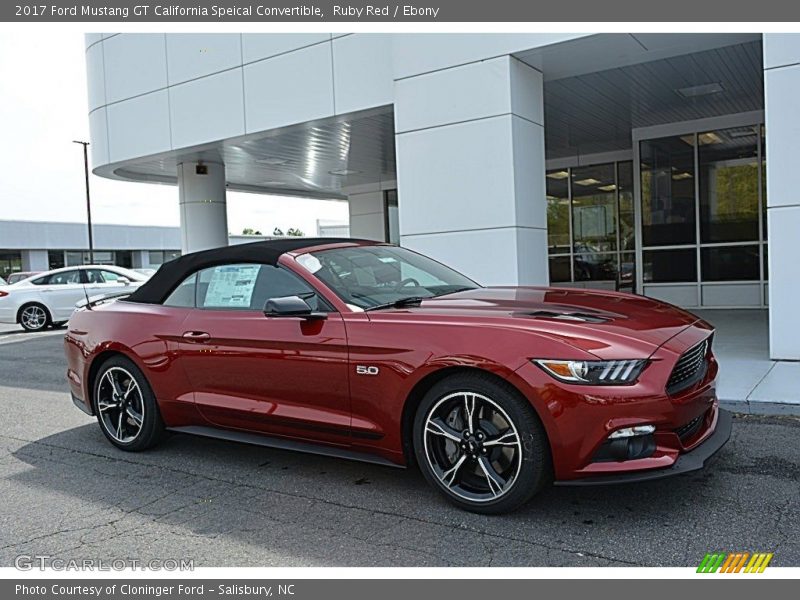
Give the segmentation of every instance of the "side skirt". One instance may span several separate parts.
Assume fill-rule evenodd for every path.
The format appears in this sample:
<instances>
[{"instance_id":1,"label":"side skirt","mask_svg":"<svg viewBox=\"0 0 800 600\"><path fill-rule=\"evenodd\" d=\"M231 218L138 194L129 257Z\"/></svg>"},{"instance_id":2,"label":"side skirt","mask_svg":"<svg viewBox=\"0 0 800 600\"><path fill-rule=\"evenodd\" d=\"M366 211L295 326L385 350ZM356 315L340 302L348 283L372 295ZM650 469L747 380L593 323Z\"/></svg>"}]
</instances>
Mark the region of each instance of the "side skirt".
<instances>
[{"instance_id":1,"label":"side skirt","mask_svg":"<svg viewBox=\"0 0 800 600\"><path fill-rule=\"evenodd\" d=\"M284 450L295 451L374 464L403 469L404 465L399 465L379 456L352 450L264 435L202 426L181 426L167 429L174 432L261 446Z\"/></svg>"}]
</instances>

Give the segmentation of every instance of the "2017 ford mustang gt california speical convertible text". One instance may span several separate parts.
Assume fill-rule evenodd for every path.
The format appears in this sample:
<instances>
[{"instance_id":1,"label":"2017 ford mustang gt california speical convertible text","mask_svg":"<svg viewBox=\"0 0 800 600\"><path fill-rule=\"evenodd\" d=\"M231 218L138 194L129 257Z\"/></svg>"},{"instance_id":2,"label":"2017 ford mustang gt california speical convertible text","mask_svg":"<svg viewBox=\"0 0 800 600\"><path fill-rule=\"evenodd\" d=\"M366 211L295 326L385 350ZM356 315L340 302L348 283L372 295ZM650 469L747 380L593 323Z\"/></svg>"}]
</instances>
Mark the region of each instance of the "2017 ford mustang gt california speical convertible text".
<instances>
[{"instance_id":1,"label":"2017 ford mustang gt california speical convertible text","mask_svg":"<svg viewBox=\"0 0 800 600\"><path fill-rule=\"evenodd\" d=\"M65 339L69 381L75 405L97 418L105 437L121 450L138 451L155 445L168 430L400 466L417 463L428 481L454 503L473 512L500 513L518 507L551 482L580 485L648 480L698 469L729 439L732 417L719 409L714 387L718 369L712 350L713 328L688 312L652 299L619 293L535 287L483 287L440 263L403 248L366 241L300 238L252 243L189 254L168 263L127 298L87 305L73 313Z\"/></svg>"}]
</instances>

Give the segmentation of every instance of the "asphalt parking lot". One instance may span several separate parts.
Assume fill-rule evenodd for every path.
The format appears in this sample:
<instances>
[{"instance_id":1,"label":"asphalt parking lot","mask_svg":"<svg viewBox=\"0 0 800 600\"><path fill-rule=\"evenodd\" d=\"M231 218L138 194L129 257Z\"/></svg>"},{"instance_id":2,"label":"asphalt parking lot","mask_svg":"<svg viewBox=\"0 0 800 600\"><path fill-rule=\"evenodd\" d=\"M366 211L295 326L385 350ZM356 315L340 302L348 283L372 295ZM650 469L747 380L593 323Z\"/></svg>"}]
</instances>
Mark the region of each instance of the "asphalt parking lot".
<instances>
[{"instance_id":1,"label":"asphalt parking lot","mask_svg":"<svg viewBox=\"0 0 800 600\"><path fill-rule=\"evenodd\" d=\"M191 558L196 566L696 566L707 551L774 551L773 566L800 566L800 420L789 417L738 417L730 440L704 472L658 482L607 488L552 488L519 512L498 518L465 513L445 504L414 469L408 471L177 435L154 450L138 454L118 452L105 441L95 421L74 408L65 390L61 331L27 334L5 325L0 332L0 566L11 566L18 555L35 554L69 559L106 558L166 559Z\"/></svg>"}]
</instances>

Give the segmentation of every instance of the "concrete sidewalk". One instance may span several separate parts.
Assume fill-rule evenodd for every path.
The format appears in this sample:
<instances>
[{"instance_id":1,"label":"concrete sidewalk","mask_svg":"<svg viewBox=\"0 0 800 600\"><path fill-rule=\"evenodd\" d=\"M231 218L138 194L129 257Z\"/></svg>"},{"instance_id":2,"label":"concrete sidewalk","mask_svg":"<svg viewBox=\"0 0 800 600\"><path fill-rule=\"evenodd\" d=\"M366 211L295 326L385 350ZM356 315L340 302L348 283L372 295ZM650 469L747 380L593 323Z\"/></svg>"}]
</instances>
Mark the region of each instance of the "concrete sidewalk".
<instances>
[{"instance_id":1,"label":"concrete sidewalk","mask_svg":"<svg viewBox=\"0 0 800 600\"><path fill-rule=\"evenodd\" d=\"M768 310L698 310L694 312L716 327L714 351L720 364L718 395L723 406L740 413L779 415L783 414L800 415L800 362L770 360L768 348Z\"/></svg>"}]
</instances>

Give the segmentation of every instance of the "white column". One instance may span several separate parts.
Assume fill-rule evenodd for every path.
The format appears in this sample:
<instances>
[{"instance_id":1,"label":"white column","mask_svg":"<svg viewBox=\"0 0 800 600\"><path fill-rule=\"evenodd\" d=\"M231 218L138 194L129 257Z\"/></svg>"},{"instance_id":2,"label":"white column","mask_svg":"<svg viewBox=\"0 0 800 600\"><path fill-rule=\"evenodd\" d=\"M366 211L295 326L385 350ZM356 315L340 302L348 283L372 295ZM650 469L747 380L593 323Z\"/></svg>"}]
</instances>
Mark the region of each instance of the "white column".
<instances>
[{"instance_id":1,"label":"white column","mask_svg":"<svg viewBox=\"0 0 800 600\"><path fill-rule=\"evenodd\" d=\"M769 326L771 358L781 360L800 360L800 319L798 315L798 297L800 293L800 262L798 258L798 235L800 231L800 196L796 182L797 160L797 144L800 137L800 113L797 109L797 98L800 93L800 34L764 34L764 70L766 137L768 242L769 250Z\"/></svg>"},{"instance_id":2,"label":"white column","mask_svg":"<svg viewBox=\"0 0 800 600\"><path fill-rule=\"evenodd\" d=\"M401 244L449 264L483 284L547 285L548 281L546 222L543 92L542 73L508 55L395 81L395 108L399 206Z\"/></svg>"},{"instance_id":3,"label":"white column","mask_svg":"<svg viewBox=\"0 0 800 600\"><path fill-rule=\"evenodd\" d=\"M49 259L47 250L22 250L21 255L22 271L45 271L49 270Z\"/></svg>"},{"instance_id":4,"label":"white column","mask_svg":"<svg viewBox=\"0 0 800 600\"><path fill-rule=\"evenodd\" d=\"M178 179L180 210L181 244L183 254L191 252L228 245L228 233L226 207L226 191L225 168L223 164L205 162L201 163L187 162L178 165Z\"/></svg>"},{"instance_id":5,"label":"white column","mask_svg":"<svg viewBox=\"0 0 800 600\"><path fill-rule=\"evenodd\" d=\"M343 190L348 195L350 237L380 241L386 241L386 222L384 192L380 184L355 187Z\"/></svg>"}]
</instances>

